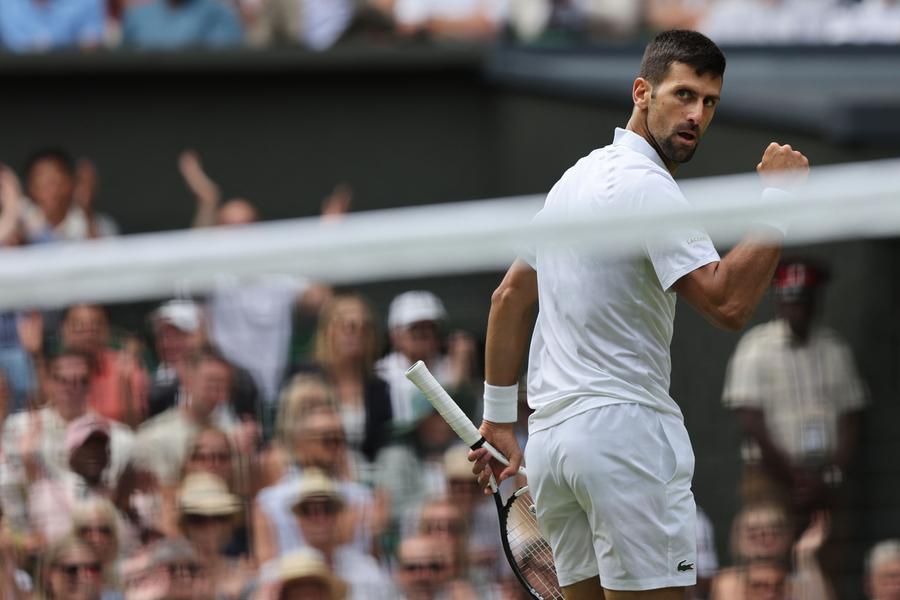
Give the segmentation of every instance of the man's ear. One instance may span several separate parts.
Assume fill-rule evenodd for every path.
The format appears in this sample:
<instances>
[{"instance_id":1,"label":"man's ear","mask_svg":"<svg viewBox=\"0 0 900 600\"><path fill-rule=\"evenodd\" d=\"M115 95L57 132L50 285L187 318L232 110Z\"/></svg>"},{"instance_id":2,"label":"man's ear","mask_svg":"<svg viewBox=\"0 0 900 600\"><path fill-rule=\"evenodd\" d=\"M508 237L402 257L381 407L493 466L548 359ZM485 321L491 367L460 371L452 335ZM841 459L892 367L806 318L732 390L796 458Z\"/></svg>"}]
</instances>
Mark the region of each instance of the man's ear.
<instances>
[{"instance_id":1,"label":"man's ear","mask_svg":"<svg viewBox=\"0 0 900 600\"><path fill-rule=\"evenodd\" d=\"M632 97L634 105L643 110L647 109L649 105L652 93L652 87L651 83L642 77L637 77L633 84Z\"/></svg>"}]
</instances>

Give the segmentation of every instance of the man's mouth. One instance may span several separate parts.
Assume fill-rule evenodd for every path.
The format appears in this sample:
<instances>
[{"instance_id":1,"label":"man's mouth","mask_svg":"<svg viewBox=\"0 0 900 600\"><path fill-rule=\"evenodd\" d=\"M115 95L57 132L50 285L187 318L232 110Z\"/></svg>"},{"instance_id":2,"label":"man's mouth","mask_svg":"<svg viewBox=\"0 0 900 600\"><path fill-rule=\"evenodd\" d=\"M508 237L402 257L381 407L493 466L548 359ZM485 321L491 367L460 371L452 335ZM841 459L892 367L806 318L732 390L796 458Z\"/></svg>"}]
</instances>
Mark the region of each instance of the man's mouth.
<instances>
[{"instance_id":1,"label":"man's mouth","mask_svg":"<svg viewBox=\"0 0 900 600\"><path fill-rule=\"evenodd\" d=\"M677 132L677 135L681 140L692 143L696 142L698 136L694 132L687 130L682 130Z\"/></svg>"}]
</instances>

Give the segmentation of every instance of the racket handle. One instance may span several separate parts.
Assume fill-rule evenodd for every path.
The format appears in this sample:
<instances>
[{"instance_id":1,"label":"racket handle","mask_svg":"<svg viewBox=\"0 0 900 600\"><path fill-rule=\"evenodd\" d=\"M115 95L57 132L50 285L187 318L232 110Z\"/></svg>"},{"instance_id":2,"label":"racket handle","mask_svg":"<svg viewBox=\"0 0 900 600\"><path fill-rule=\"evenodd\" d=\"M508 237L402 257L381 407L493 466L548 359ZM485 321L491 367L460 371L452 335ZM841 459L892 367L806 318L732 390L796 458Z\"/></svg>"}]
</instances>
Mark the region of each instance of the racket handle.
<instances>
[{"instance_id":1,"label":"racket handle","mask_svg":"<svg viewBox=\"0 0 900 600\"><path fill-rule=\"evenodd\" d=\"M475 446L482 438L476 427L447 393L422 361L418 361L406 371L406 377L419 388L431 404L466 445L470 447Z\"/></svg>"},{"instance_id":2,"label":"racket handle","mask_svg":"<svg viewBox=\"0 0 900 600\"><path fill-rule=\"evenodd\" d=\"M481 447L485 448L492 456L504 465L509 466L509 460L498 450L485 440L472 422L452 399L428 369L423 361L418 361L407 370L406 377L418 387L436 410L466 445L474 449ZM519 473L524 475L526 471L520 466Z\"/></svg>"}]
</instances>

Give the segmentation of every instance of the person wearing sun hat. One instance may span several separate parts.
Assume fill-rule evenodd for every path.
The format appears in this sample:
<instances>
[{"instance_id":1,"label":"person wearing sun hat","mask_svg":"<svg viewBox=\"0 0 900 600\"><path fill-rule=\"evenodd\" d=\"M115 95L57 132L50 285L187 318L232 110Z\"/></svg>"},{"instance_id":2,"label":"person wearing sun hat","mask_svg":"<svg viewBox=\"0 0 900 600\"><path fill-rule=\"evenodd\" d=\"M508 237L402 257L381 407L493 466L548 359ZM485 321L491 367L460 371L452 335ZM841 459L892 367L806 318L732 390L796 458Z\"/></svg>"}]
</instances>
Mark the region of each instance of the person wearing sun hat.
<instances>
[{"instance_id":1,"label":"person wearing sun hat","mask_svg":"<svg viewBox=\"0 0 900 600\"><path fill-rule=\"evenodd\" d=\"M348 543L352 537L352 516L346 510L347 504L335 482L322 472L314 469L307 469L304 473L299 483L297 496L292 508L302 534L304 547L318 551L335 574L348 584L348 598L352 600L393 600L396 596L390 576L371 555Z\"/></svg>"},{"instance_id":2,"label":"person wearing sun hat","mask_svg":"<svg viewBox=\"0 0 900 600\"><path fill-rule=\"evenodd\" d=\"M240 597L251 588L256 573L245 564L226 555L225 551L231 539L243 508L240 499L229 492L226 483L216 475L204 472L197 472L186 475L178 492L179 528L210 569L217 594L226 597Z\"/></svg>"},{"instance_id":3,"label":"person wearing sun hat","mask_svg":"<svg viewBox=\"0 0 900 600\"><path fill-rule=\"evenodd\" d=\"M280 590L277 596L278 600L342 600L346 597L347 585L333 573L317 551L309 549L294 552L281 558L277 565L278 579Z\"/></svg>"},{"instance_id":4,"label":"person wearing sun hat","mask_svg":"<svg viewBox=\"0 0 900 600\"><path fill-rule=\"evenodd\" d=\"M828 279L827 269L811 260L786 260L778 266L772 284L777 319L749 330L740 341L728 367L723 398L724 404L735 411L748 443L744 448L745 470L741 491L745 502L777 498L791 508L799 522L805 522L812 510L828 505L835 498L827 489L839 485L855 451L859 412L866 404L866 388L859 375L849 346L838 333L816 322L817 308L822 290Z\"/></svg>"}]
</instances>

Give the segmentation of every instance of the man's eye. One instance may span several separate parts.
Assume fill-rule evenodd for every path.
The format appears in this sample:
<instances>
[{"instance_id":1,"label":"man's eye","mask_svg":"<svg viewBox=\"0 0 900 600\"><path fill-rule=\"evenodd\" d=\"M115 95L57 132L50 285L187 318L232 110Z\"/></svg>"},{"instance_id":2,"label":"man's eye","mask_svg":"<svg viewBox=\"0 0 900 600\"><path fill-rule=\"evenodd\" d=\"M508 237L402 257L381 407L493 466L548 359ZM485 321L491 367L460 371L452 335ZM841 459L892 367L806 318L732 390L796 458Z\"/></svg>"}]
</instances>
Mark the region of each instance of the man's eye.
<instances>
[{"instance_id":1,"label":"man's eye","mask_svg":"<svg viewBox=\"0 0 900 600\"><path fill-rule=\"evenodd\" d=\"M691 97L691 93L688 90L682 89L676 91L676 95L680 98L682 99L686 99Z\"/></svg>"}]
</instances>

